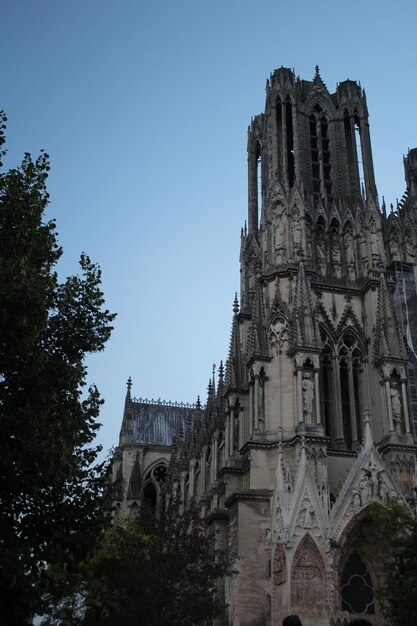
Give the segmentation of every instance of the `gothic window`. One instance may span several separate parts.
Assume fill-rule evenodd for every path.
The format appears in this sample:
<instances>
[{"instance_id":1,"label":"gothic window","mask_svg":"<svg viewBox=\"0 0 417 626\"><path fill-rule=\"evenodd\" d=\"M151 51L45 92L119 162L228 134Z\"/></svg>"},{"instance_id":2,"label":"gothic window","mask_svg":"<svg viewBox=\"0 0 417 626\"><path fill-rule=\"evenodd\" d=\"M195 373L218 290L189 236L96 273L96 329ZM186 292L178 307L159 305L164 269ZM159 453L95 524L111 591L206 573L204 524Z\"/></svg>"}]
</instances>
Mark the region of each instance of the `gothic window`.
<instances>
[{"instance_id":1,"label":"gothic window","mask_svg":"<svg viewBox=\"0 0 417 626\"><path fill-rule=\"evenodd\" d=\"M285 106L286 122L286 143L287 157L288 179L289 188L293 187L295 178L295 170L294 147L293 125L292 112L292 104L289 95L286 100Z\"/></svg>"},{"instance_id":2,"label":"gothic window","mask_svg":"<svg viewBox=\"0 0 417 626\"><path fill-rule=\"evenodd\" d=\"M334 425L332 421L334 415L333 396L332 398L334 383L333 356L331 348L328 342L325 343L322 355L322 376L323 394L324 414L325 434L333 439L335 435L334 432Z\"/></svg>"},{"instance_id":3,"label":"gothic window","mask_svg":"<svg viewBox=\"0 0 417 626\"><path fill-rule=\"evenodd\" d=\"M320 193L320 177L319 154L319 141L317 127L317 120L316 115L312 113L310 117L310 141L311 151L312 173L313 197L314 195L315 204L318 204L318 201Z\"/></svg>"},{"instance_id":4,"label":"gothic window","mask_svg":"<svg viewBox=\"0 0 417 626\"><path fill-rule=\"evenodd\" d=\"M155 513L158 509L162 500L162 488L167 479L167 466L163 463L158 463L150 470L146 474L144 482L143 497L144 502L148 505L151 511Z\"/></svg>"},{"instance_id":5,"label":"gothic window","mask_svg":"<svg viewBox=\"0 0 417 626\"><path fill-rule=\"evenodd\" d=\"M143 498L145 503L150 509L155 514L157 503L157 491L155 486L153 482L150 482L145 485L143 494Z\"/></svg>"},{"instance_id":6,"label":"gothic window","mask_svg":"<svg viewBox=\"0 0 417 626\"><path fill-rule=\"evenodd\" d=\"M321 358L321 376L325 433L339 447L351 449L362 442L362 430L361 415L362 409L360 400L362 392L362 351L355 336L352 332L347 332L341 339L338 344L335 358L334 346L323 330L321 335L323 347Z\"/></svg>"},{"instance_id":7,"label":"gothic window","mask_svg":"<svg viewBox=\"0 0 417 626\"><path fill-rule=\"evenodd\" d=\"M374 614L375 612L373 587L371 577L365 564L358 553L353 552L346 563L342 573L341 588L342 610L352 614Z\"/></svg>"},{"instance_id":8,"label":"gothic window","mask_svg":"<svg viewBox=\"0 0 417 626\"><path fill-rule=\"evenodd\" d=\"M339 364L340 386L340 399L344 441L347 449L351 449L353 444L361 443L362 437L360 397L360 385L361 353L356 340L352 334L347 333L342 339L339 345Z\"/></svg>"},{"instance_id":9,"label":"gothic window","mask_svg":"<svg viewBox=\"0 0 417 626\"><path fill-rule=\"evenodd\" d=\"M332 191L331 166L331 161L329 131L328 121L320 105L316 104L314 107L309 119L310 129L310 147L311 153L312 175L313 198L316 207L321 194L331 197Z\"/></svg>"},{"instance_id":10,"label":"gothic window","mask_svg":"<svg viewBox=\"0 0 417 626\"><path fill-rule=\"evenodd\" d=\"M354 180L355 166L355 159L354 144L352 134L351 122L351 118L348 111L346 109L344 115L344 131L346 148L347 156L347 161L349 178L351 185Z\"/></svg>"},{"instance_id":11,"label":"gothic window","mask_svg":"<svg viewBox=\"0 0 417 626\"><path fill-rule=\"evenodd\" d=\"M358 112L355 110L353 119L354 123L354 130L355 144L356 156L358 167L360 188L364 187L365 181L364 169L363 158L363 154L362 131L361 124Z\"/></svg>"},{"instance_id":12,"label":"gothic window","mask_svg":"<svg viewBox=\"0 0 417 626\"><path fill-rule=\"evenodd\" d=\"M283 176L283 168L282 164L283 160L283 148L282 150L283 142L283 134L282 111L282 104L281 99L277 96L276 105L276 125L277 147L278 178L280 182L282 182Z\"/></svg>"},{"instance_id":13,"label":"gothic window","mask_svg":"<svg viewBox=\"0 0 417 626\"><path fill-rule=\"evenodd\" d=\"M347 159L348 172L350 185L360 191L365 181L363 162L363 153L362 130L360 118L356 108L352 117L346 109L344 113L344 130Z\"/></svg>"},{"instance_id":14,"label":"gothic window","mask_svg":"<svg viewBox=\"0 0 417 626\"><path fill-rule=\"evenodd\" d=\"M256 182L255 180L256 188L256 195L258 218L258 224L259 226L262 209L262 162L261 147L259 142L257 142L255 150L256 168Z\"/></svg>"}]
</instances>

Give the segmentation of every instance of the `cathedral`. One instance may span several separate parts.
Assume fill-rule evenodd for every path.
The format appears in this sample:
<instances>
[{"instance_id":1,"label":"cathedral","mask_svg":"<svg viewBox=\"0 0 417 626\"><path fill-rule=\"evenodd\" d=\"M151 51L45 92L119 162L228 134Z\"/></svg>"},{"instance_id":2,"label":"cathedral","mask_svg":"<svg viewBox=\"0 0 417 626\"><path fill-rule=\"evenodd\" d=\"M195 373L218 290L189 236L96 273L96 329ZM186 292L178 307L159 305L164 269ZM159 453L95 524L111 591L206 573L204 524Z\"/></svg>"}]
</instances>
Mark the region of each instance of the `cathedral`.
<instances>
[{"instance_id":1,"label":"cathedral","mask_svg":"<svg viewBox=\"0 0 417 626\"><path fill-rule=\"evenodd\" d=\"M284 616L297 613L304 626L385 625L377 593L383 572L371 547L364 540L361 528L370 503L394 498L407 503L414 499L416 485L417 363L417 302L414 271L417 236L417 149L410 150L404 160L406 190L400 202L390 208L379 202L375 181L365 92L356 81L345 80L330 94L317 67L313 80L303 80L282 66L267 79L265 111L252 119L248 131L248 219L241 231L240 292L234 299L230 344L226 361L210 379L206 403L184 404L133 398L129 379L119 443L113 461L115 518L135 517L144 499L157 507L168 476L180 491L183 508L191 498L197 502L218 547L227 551L235 574L226 577L219 587L225 609L217 623L226 626L281 626Z\"/></svg>"}]
</instances>

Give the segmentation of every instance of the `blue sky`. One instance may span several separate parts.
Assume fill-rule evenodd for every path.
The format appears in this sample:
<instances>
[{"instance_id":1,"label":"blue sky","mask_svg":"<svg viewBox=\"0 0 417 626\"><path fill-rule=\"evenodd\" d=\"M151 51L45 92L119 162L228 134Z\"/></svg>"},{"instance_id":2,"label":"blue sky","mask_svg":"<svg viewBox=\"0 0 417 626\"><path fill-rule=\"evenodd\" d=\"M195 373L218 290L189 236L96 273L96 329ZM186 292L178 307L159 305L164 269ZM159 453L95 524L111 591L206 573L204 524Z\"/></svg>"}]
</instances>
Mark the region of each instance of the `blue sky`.
<instances>
[{"instance_id":1,"label":"blue sky","mask_svg":"<svg viewBox=\"0 0 417 626\"><path fill-rule=\"evenodd\" d=\"M417 37L417 4L414 0L355 0L243 1L158 0L1 0L1 54L0 105L8 114L8 166L16 165L27 150L35 155L44 147L51 156L49 217L56 218L64 255L59 267L62 276L76 272L79 255L83 250L101 265L107 306L118 313L114 333L104 352L89 358L89 381L96 383L106 401L100 418L103 424L99 439L106 449L117 443L127 378L133 376L133 395L192 402L200 393L204 399L212 365L227 357L234 292L239 289L239 234L247 213L246 142L249 119L263 110L266 79L276 66L292 67L301 78L312 79L316 63L330 91L347 78L360 81L367 93L376 179L380 195L393 202L404 193L402 155L417 144Z\"/></svg>"}]
</instances>

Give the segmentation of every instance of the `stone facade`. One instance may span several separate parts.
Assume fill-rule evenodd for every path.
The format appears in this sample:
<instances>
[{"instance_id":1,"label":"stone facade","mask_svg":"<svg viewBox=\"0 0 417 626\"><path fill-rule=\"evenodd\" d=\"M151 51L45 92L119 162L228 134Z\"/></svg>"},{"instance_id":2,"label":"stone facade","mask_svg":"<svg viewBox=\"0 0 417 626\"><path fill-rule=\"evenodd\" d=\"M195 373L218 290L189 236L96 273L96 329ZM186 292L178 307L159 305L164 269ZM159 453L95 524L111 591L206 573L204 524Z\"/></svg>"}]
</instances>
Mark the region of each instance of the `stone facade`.
<instances>
[{"instance_id":1,"label":"stone facade","mask_svg":"<svg viewBox=\"0 0 417 626\"><path fill-rule=\"evenodd\" d=\"M300 80L288 68L280 68L267 80L265 112L252 119L248 133L248 221L241 233L241 296L234 301L230 348L224 372L221 364L217 380L210 380L206 405L183 407L131 400L129 383L120 441L114 461L115 503L122 515L134 515L143 497L156 501L167 471L186 500L196 498L220 548L226 547L237 575L227 577L220 587L227 607L219 623L236 626L279 626L287 614L298 613L304 626L343 626L363 617L370 624L384 624L375 592L382 574L371 549L363 540L360 527L370 502L397 498L404 501L414 499L416 452L414 436L417 409L416 370L410 343L417 347L417 322L413 276L417 236L417 148L405 157L406 192L396 208L380 207L375 184L365 91L354 81L343 81L331 95L317 70L312 81Z\"/></svg>"}]
</instances>

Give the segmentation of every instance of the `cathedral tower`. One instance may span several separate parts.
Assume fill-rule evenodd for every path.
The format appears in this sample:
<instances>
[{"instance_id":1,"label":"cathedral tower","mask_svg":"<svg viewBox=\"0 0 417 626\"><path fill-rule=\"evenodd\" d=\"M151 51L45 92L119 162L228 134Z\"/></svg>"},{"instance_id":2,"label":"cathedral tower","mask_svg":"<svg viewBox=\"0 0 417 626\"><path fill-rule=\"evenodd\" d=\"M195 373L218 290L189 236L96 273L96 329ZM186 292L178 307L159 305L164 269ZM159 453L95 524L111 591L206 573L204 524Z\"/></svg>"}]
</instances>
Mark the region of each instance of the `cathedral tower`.
<instances>
[{"instance_id":1,"label":"cathedral tower","mask_svg":"<svg viewBox=\"0 0 417 626\"><path fill-rule=\"evenodd\" d=\"M416 249L417 199L417 149L411 150L404 161L407 189L399 205L387 213L384 202L380 208L375 182L365 91L355 82L347 79L330 94L317 68L313 80L299 80L289 68L279 68L267 80L265 112L252 119L248 133L248 220L241 234L241 273L240 298L234 297L230 346L224 371L221 365L217 381L210 379L206 407L196 406L173 446L168 475L182 492L183 504L194 497L213 532L217 546L227 550L237 575L228 576L221 586L226 611L219 623L231 626L280 626L285 615L298 613L304 626L344 626L360 618L371 624L384 624L375 591L382 573L360 530L371 501L385 502L389 496L404 501L414 499L415 467L414 417L417 412L417 389L412 345L417 346L417 322L409 303L415 296L412 280ZM125 429L118 453L136 458L135 442L125 433L141 431L141 417L147 407L135 408L130 399L125 410ZM135 464L124 461L125 492L120 491L120 501L125 503ZM137 423L133 430L128 415L136 410ZM138 497L147 486L138 482L135 493Z\"/></svg>"}]
</instances>

